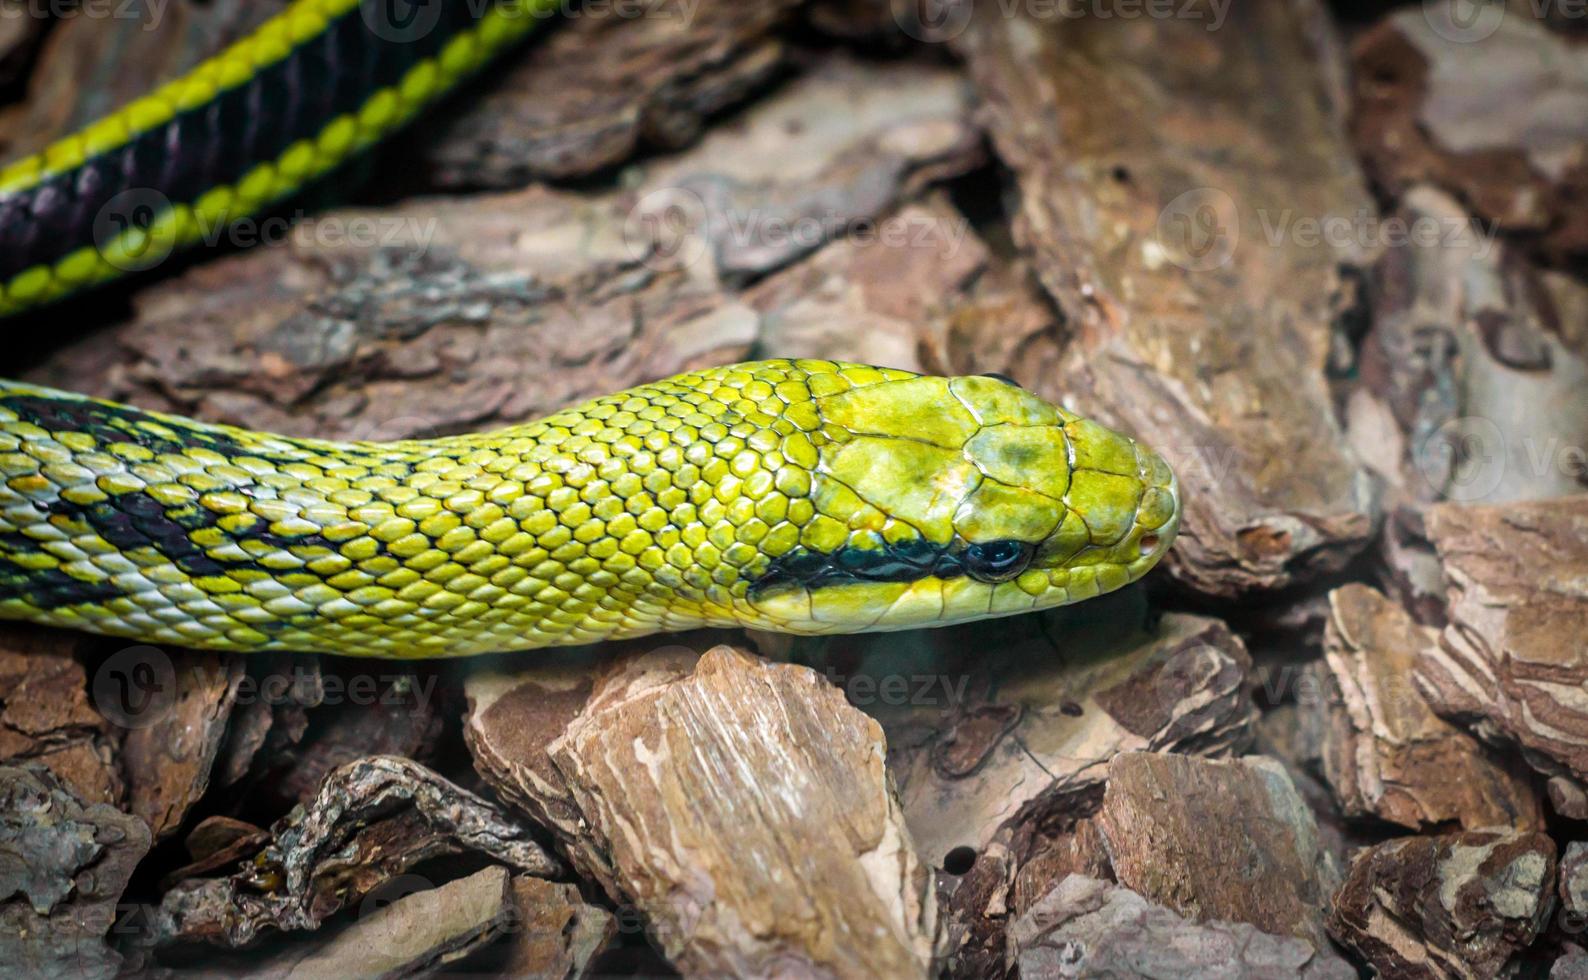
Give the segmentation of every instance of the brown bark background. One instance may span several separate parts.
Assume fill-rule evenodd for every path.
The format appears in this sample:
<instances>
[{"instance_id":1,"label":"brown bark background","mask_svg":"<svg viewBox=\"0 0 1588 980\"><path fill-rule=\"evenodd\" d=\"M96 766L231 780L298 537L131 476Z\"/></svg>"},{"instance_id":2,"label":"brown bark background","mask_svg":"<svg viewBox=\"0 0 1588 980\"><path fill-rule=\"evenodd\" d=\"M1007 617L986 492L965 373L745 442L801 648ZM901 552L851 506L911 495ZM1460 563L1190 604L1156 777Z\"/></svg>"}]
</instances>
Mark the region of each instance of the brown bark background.
<instances>
[{"instance_id":1,"label":"brown bark background","mask_svg":"<svg viewBox=\"0 0 1588 980\"><path fill-rule=\"evenodd\" d=\"M299 435L381 440L492 428L693 367L767 355L833 357L938 373L1002 372L1049 399L1140 436L1174 464L1185 493L1185 526L1165 566L1134 587L1075 607L936 630L810 639L726 631L442 664L297 655L239 658L4 625L0 630L0 965L22 975L612 975L1441 977L1588 976L1588 25L1569 4L974 0L638 0L577 5L425 119L313 193L227 233L226 244L19 323L5 374L154 408ZM283 0L0 3L0 151L28 153L190 66L283 8Z\"/></svg>"}]
</instances>

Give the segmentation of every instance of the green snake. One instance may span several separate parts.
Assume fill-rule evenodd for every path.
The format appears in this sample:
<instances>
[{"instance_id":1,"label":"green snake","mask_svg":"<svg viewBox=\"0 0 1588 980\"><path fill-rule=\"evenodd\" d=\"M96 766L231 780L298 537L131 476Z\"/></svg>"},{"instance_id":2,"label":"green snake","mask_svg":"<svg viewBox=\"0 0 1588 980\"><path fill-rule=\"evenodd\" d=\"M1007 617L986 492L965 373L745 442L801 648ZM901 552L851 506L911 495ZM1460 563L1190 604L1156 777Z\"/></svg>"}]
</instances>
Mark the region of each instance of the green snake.
<instances>
[{"instance_id":1,"label":"green snake","mask_svg":"<svg viewBox=\"0 0 1588 980\"><path fill-rule=\"evenodd\" d=\"M735 626L800 634L899 629L1020 613L1086 599L1138 580L1168 551L1179 525L1180 501L1172 469L1149 448L993 376L945 378L822 360L769 360L696 371L610 395L537 421L488 433L386 443L310 441L209 424L25 384L0 382L0 617L192 647L239 651L288 650L389 657L440 657L594 642L706 626ZM356 0L298 0L249 38L150 96L0 174L0 252L11 261L4 312L34 306L132 270L152 243L180 247L199 218L225 220L257 211L393 129L524 31L544 4L447 2L432 25L404 38L373 26ZM126 192L125 182L89 179L116 171L158 176L159 205L146 222L100 237L59 199L64 188L95 199ZM331 65L332 80L304 106L306 64ZM269 121L246 116L270 91L286 92Z\"/></svg>"}]
</instances>

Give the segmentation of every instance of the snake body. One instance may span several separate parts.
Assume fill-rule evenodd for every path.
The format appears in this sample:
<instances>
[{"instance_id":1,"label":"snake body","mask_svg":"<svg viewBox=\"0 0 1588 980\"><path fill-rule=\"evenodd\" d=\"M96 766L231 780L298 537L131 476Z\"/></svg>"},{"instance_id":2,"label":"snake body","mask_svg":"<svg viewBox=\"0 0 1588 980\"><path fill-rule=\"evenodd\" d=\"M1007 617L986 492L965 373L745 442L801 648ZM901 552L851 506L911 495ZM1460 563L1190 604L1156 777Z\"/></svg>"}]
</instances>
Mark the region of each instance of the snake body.
<instances>
[{"instance_id":1,"label":"snake body","mask_svg":"<svg viewBox=\"0 0 1588 980\"><path fill-rule=\"evenodd\" d=\"M418 4L388 0L295 0L259 29L184 75L44 149L0 170L0 316L16 313L159 264L176 250L216 237L229 223L258 213L330 171L404 125L548 16L556 0L432 0Z\"/></svg>"},{"instance_id":2,"label":"snake body","mask_svg":"<svg viewBox=\"0 0 1588 980\"><path fill-rule=\"evenodd\" d=\"M227 650L301 650L390 657L436 657L599 641L714 624L809 634L906 628L1016 613L1085 599L1140 578L1168 549L1180 520L1176 480L1163 460L1140 444L994 377L943 378L835 362L771 360L697 371L614 394L528 424L492 432L386 444L300 440L198 422L37 387L0 382L0 616L153 641Z\"/></svg>"}]
</instances>

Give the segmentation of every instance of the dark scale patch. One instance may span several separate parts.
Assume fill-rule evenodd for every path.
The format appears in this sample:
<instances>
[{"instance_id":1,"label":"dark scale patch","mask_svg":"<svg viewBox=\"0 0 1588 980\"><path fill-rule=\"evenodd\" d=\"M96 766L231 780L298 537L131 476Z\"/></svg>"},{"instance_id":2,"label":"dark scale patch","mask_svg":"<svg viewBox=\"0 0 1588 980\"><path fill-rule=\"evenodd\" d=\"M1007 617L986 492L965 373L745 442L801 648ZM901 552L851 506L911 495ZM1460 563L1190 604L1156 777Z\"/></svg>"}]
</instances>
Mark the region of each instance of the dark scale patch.
<instances>
[{"instance_id":1,"label":"dark scale patch","mask_svg":"<svg viewBox=\"0 0 1588 980\"><path fill-rule=\"evenodd\" d=\"M96 604L120 597L121 591L107 582L89 582L78 579L59 569L31 569L19 566L9 559L14 555L38 552L38 543L17 532L0 532L0 602L19 600L34 608L46 610L88 604Z\"/></svg>"},{"instance_id":2,"label":"dark scale patch","mask_svg":"<svg viewBox=\"0 0 1588 980\"><path fill-rule=\"evenodd\" d=\"M238 570L269 571L253 560L216 560L192 540L194 532L215 526L221 515L196 507L169 508L144 493L128 493L85 506L58 499L49 506L49 513L84 522L108 543L124 552L150 546L189 576L197 577L219 575ZM320 546L334 549L334 544L317 534L286 538L270 533L266 522L260 521L245 530L225 533L229 540L236 542L258 540L283 551L295 546Z\"/></svg>"},{"instance_id":3,"label":"dark scale patch","mask_svg":"<svg viewBox=\"0 0 1588 980\"><path fill-rule=\"evenodd\" d=\"M161 454L180 454L185 448L200 447L230 456L247 455L269 458L254 448L241 445L222 432L166 419L158 419L135 408L74 398L31 395L0 396L0 406L11 409L22 420L54 433L81 432L91 436L101 445L132 443ZM140 423L152 423L177 434L181 438L169 438L145 427Z\"/></svg>"},{"instance_id":4,"label":"dark scale patch","mask_svg":"<svg viewBox=\"0 0 1588 980\"><path fill-rule=\"evenodd\" d=\"M751 583L750 591L753 596L783 587L800 587L808 590L828 586L865 582L907 582L929 577L952 578L967 574L959 551L918 540L909 540L875 549L867 548L842 548L832 553L824 553L798 547L774 560L765 572Z\"/></svg>"}]
</instances>

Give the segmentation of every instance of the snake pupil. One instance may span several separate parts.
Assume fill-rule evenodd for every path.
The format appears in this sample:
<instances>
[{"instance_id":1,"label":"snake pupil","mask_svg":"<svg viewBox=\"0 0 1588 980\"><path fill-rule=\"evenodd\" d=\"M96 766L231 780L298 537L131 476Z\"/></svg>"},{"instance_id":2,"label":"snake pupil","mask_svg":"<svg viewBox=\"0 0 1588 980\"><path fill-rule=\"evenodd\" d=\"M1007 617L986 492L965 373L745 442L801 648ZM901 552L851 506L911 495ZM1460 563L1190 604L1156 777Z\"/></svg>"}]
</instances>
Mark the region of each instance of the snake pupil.
<instances>
[{"instance_id":1,"label":"snake pupil","mask_svg":"<svg viewBox=\"0 0 1588 980\"><path fill-rule=\"evenodd\" d=\"M1001 540L990 542L970 544L964 551L963 559L967 572L978 581L993 583L1006 581L1015 577L1025 570L1034 551L1033 546L1027 543L1013 540Z\"/></svg>"}]
</instances>

